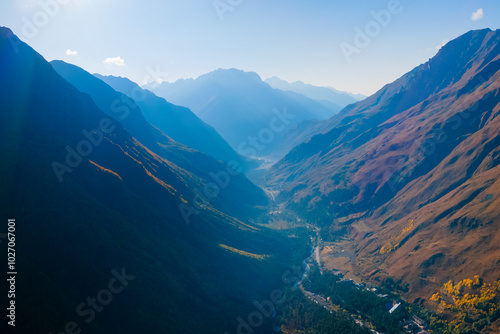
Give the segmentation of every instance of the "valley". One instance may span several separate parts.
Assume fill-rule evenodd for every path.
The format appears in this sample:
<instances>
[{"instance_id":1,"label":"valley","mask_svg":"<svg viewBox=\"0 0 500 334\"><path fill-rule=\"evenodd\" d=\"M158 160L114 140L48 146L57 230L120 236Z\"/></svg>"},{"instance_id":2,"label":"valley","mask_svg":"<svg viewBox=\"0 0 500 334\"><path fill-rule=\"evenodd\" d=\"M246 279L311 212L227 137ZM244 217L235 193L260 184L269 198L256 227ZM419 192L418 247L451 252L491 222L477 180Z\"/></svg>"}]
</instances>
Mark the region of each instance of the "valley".
<instances>
[{"instance_id":1,"label":"valley","mask_svg":"<svg viewBox=\"0 0 500 334\"><path fill-rule=\"evenodd\" d=\"M379 291L373 285L369 288L360 280L359 276L355 276L352 268L356 266L357 260L354 253L349 251L349 240L343 240L335 243L325 242L322 238L321 229L297 217L296 213L273 209L269 214L274 219L268 224L270 228L279 230L283 233L296 237L301 234L309 246L309 250L301 265L301 277L292 285L284 288L295 297L290 297L294 302L298 302L302 305L304 314L299 314L307 318L308 308L318 308L327 311L317 321L327 321L330 317L334 323L352 323L352 327L362 332L387 334L396 333L408 333L399 322L403 318L411 320L411 315L405 310L395 323L391 323L392 328L388 331L374 330L378 327L385 326L387 321L393 321L385 319L377 322L377 327L372 324L370 319L373 315L366 309L352 308L347 300L337 300L329 296L327 291L316 290L326 282L324 276L329 278L338 277L333 280L339 285L333 289L340 288L353 291L354 294L368 294L374 304L390 302L392 307L393 300L401 300L397 293L386 288ZM282 319L283 311L282 306L278 304L277 320L274 325L277 333L295 333L300 328L295 328L286 317ZM272 207L282 208L287 207L285 203L273 203ZM331 261L337 258L346 259L346 263ZM324 333L321 331L314 331L310 333ZM298 292L303 296L299 298L296 294ZM389 316L389 309L384 309ZM341 318L336 317L341 313ZM271 195L271 191L266 192Z\"/></svg>"},{"instance_id":2,"label":"valley","mask_svg":"<svg viewBox=\"0 0 500 334\"><path fill-rule=\"evenodd\" d=\"M9 28L0 25L0 219L16 222L15 269L24 274L15 277L15 327L7 334L50 333L60 330L97 334L134 333L339 334L498 334L500 329L500 30L476 29L458 35L435 50L435 54L367 96L333 89L328 83L318 86L295 79L285 59L276 60L265 72L267 79L253 70L216 67L197 76L138 83L123 75L135 75L140 57L161 58L155 51L136 53L137 59L113 57L89 61L94 55L67 49L65 60L47 60L37 49L41 43L28 41ZM198 73L211 58L198 50L184 54L181 58L200 57L203 61L191 62L188 73ZM268 69L281 68L282 79ZM171 30L181 34L192 32L186 28ZM296 70L307 77L311 68ZM88 43L99 38L94 31ZM322 69L316 82L327 75ZM364 86L365 75L355 85ZM307 63L314 68L319 58Z\"/></svg>"},{"instance_id":3,"label":"valley","mask_svg":"<svg viewBox=\"0 0 500 334\"><path fill-rule=\"evenodd\" d=\"M309 241L310 248L307 257L302 261L303 275L293 286L293 290L300 291L305 299L300 298L296 295L290 298L302 306L295 304L295 308L303 310L299 314L305 317L309 316L309 308L319 307L327 311L321 319L335 315L342 314L344 319L351 318L358 327L367 329L369 333L389 334L394 333L456 333L451 329L457 322L451 322L449 317L443 315L442 311L431 306L432 300L439 297L433 296L424 308L423 303L418 301L411 302L406 298L408 290L396 283L365 281L357 264L363 265L370 259L356 258L356 240L345 236L336 238L332 241L326 241L322 239L322 235L328 235L324 230L298 217L296 213L288 211L286 203L275 204L277 209L269 213L275 220L269 225L288 234L287 229L302 228L304 233L309 236ZM299 333L301 328L295 321L292 326L288 317L280 318L282 311L277 314L277 319L282 319L278 324L280 328L276 333ZM384 305L382 313L372 313L374 309L364 309L360 306L367 302L376 305ZM338 289L352 290L354 294L348 294L348 299L334 299ZM399 315L394 318L386 317L396 304L402 304L398 309ZM359 304L354 303L359 309L352 305L350 300L356 300L358 293L363 296ZM484 333L494 333L500 320L492 321L492 330ZM493 304L495 309L500 305L497 298ZM268 196L276 196L274 192L267 190ZM320 329L309 333L323 333ZM497 315L491 319L499 319ZM315 321L322 321L318 317ZM375 319L375 326L371 319Z\"/></svg>"}]
</instances>

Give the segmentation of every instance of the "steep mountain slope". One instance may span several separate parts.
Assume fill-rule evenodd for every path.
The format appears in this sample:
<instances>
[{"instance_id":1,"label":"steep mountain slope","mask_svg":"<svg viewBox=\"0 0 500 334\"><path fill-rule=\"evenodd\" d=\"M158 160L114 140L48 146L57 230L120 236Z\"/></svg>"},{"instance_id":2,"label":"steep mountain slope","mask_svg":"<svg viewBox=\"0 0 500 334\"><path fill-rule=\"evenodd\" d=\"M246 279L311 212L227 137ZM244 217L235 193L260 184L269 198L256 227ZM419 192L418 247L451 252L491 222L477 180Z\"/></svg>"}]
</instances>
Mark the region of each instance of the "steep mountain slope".
<instances>
[{"instance_id":1,"label":"steep mountain slope","mask_svg":"<svg viewBox=\"0 0 500 334\"><path fill-rule=\"evenodd\" d=\"M271 88L256 73L244 72L236 69L224 70L220 69L195 79L179 80L174 83L164 83L156 87L151 87L152 91L173 103L189 107L197 115L204 121L213 126L228 142L238 153L247 156L267 156L272 154L275 149L279 148L284 133L303 120L312 119L325 119L333 115L338 110L330 110L319 103L304 96L291 92L285 92Z\"/></svg>"},{"instance_id":2,"label":"steep mountain slope","mask_svg":"<svg viewBox=\"0 0 500 334\"><path fill-rule=\"evenodd\" d=\"M116 91L105 83L79 67L55 60L52 65L59 74L83 93L89 94L99 108L107 114L117 119L127 131L153 152L193 174L201 180L196 183L206 185L215 181L212 175L222 172L227 169L226 163L222 163L205 154L179 144L150 124L144 119L141 108L130 98ZM221 188L217 197L211 201L216 207L241 219L245 219L260 212L259 207L266 206L267 200L263 191L254 185L242 175L232 175L231 182L226 186ZM239 195L249 199L249 202L239 200ZM203 188L198 188L200 193L204 193ZM154 98L149 95L148 100ZM192 124L196 128L197 122ZM241 162L239 168L243 167Z\"/></svg>"},{"instance_id":3,"label":"steep mountain slope","mask_svg":"<svg viewBox=\"0 0 500 334\"><path fill-rule=\"evenodd\" d=\"M356 242L359 269L367 277L379 280L392 277L403 286L409 284L411 295L427 298L449 279L462 279L476 273L490 280L497 279L500 272L500 228L499 176L500 114L500 31L483 30L470 32L445 45L435 57L363 101L345 108L340 114L321 124L315 123L316 135L290 152L284 159L274 166L268 178L269 184L282 191L280 199L292 201L290 205L311 218L328 225L345 226Z\"/></svg>"},{"instance_id":4,"label":"steep mountain slope","mask_svg":"<svg viewBox=\"0 0 500 334\"><path fill-rule=\"evenodd\" d=\"M186 224L178 207L193 197L201 179L154 153L130 135L119 122L99 109L88 95L82 93L58 75L49 63L6 28L0 26L0 170L2 177L0 188L0 213L2 221L16 218L17 281L16 286L17 324L15 333L40 333L82 330L91 333L220 333L237 325L236 317L252 312L251 301L267 299L270 291L280 285L284 259L280 254L287 246L278 238L215 209L210 203L204 203L200 214L191 217L191 224ZM250 254L265 254L271 257L257 257ZM230 246L248 253L231 251Z\"/></svg>"},{"instance_id":5,"label":"steep mountain slope","mask_svg":"<svg viewBox=\"0 0 500 334\"><path fill-rule=\"evenodd\" d=\"M98 74L94 74L94 76L106 83L117 91L124 94L135 101L140 108L146 120L173 139L178 142L210 155L220 160L227 161L236 161L243 167L247 169L249 162L244 159L235 152L230 146L215 130L215 129L202 121L193 113L189 109L174 105L159 97L147 90L142 89L136 84L126 78L109 76L102 76Z\"/></svg>"},{"instance_id":6,"label":"steep mountain slope","mask_svg":"<svg viewBox=\"0 0 500 334\"><path fill-rule=\"evenodd\" d=\"M291 91L303 95L320 102L327 106L329 105L332 108L338 108L339 110L348 105L357 102L363 98L357 99L350 95L332 89L327 87L320 87L303 83L302 81L298 81L291 83L276 77L272 77L265 80L271 87L284 91Z\"/></svg>"}]
</instances>

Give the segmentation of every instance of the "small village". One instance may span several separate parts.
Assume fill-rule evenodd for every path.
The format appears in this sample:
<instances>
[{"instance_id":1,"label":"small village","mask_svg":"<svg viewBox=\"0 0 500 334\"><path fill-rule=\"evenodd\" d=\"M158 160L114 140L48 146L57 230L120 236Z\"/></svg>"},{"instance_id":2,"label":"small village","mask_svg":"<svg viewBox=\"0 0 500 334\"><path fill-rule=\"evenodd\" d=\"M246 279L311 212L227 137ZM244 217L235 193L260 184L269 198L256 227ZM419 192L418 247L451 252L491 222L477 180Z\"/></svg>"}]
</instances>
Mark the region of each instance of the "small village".
<instances>
[{"instance_id":1,"label":"small village","mask_svg":"<svg viewBox=\"0 0 500 334\"><path fill-rule=\"evenodd\" d=\"M321 274L325 269L321 262L321 253L318 245L321 241L318 228L307 225L308 227L313 229L316 234L316 237L311 236L311 242L315 247L313 246L311 256L304 261L306 267L306 271L301 281L296 284L308 299L321 306L331 313L342 311L339 306L333 304L329 296L324 296L307 291L302 284L310 269L315 265L319 267ZM357 290L364 291L368 291L374 294L381 299L387 299L385 305L386 311L390 314L398 312L403 302L395 299L390 300L390 295L379 293L379 289L375 287L368 287L364 282L355 283L353 279L347 278L342 278L340 282L353 285ZM410 334L429 334L428 329L428 324L422 319L416 315L411 315L409 318L404 320L400 323L406 332ZM376 331L373 325L369 320L363 319L362 315L353 313L349 315L358 325L370 329L372 333L379 334L384 334L386 333ZM341 272L336 273L341 275Z\"/></svg>"}]
</instances>

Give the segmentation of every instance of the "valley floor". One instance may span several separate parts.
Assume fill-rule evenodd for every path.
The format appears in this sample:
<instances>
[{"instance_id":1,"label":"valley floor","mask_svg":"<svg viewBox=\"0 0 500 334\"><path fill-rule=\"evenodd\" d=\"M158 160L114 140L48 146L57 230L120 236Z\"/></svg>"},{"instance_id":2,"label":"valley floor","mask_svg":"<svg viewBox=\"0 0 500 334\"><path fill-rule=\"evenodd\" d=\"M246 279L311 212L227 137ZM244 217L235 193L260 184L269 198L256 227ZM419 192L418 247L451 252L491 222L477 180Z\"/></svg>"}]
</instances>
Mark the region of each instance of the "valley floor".
<instances>
[{"instance_id":1,"label":"valley floor","mask_svg":"<svg viewBox=\"0 0 500 334\"><path fill-rule=\"evenodd\" d=\"M293 231L300 229L309 236L310 244L310 250L303 262L304 273L301 279L294 284L293 289L300 291L304 299L300 304L300 308L295 304L296 312L303 312L302 317L308 317L309 308L314 307L326 311L322 316L335 318L340 315L357 326L361 330L365 330L369 333L409 333L405 331L397 332L393 331L385 332L374 330L378 328L371 322L370 317L364 310L350 308L348 311L342 302L336 302L325 293L319 293L310 288L324 284L322 274L339 277L340 282L345 282L354 293L369 294L375 298L374 302L379 306L392 301L387 299L388 295L381 295L367 288L364 283L354 285L354 282L361 282L356 265L356 259L353 248L348 241L344 240L337 242L324 242L321 237L321 229L296 217L294 213L286 212L283 205L278 205L270 211L270 217L275 217L270 224L271 228L284 231L288 230ZM298 333L286 318L281 318L278 324L281 329L278 333ZM327 333L330 331L312 331L308 329L307 333ZM311 303L315 305L304 306L304 304ZM389 315L389 309L383 310ZM319 277L314 271L319 271Z\"/></svg>"}]
</instances>

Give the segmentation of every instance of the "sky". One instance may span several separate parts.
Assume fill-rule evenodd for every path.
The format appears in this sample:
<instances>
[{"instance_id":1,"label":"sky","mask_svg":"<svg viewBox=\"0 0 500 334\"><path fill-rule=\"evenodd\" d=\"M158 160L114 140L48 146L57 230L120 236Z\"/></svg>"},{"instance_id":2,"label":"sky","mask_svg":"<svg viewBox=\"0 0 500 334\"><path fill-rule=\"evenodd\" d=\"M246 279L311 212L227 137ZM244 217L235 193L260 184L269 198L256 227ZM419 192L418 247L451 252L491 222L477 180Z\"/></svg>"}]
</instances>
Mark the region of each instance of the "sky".
<instances>
[{"instance_id":1,"label":"sky","mask_svg":"<svg viewBox=\"0 0 500 334\"><path fill-rule=\"evenodd\" d=\"M274 76L292 82L298 80L320 86L330 86L340 90L369 95L435 55L443 44L471 30L487 28L500 29L500 0L386 0L329 1L325 0L58 0L6 0L0 2L0 25L6 26L48 60L60 59L77 65L92 73L125 76L141 85L154 81L174 81L181 78L194 78L219 68L236 68L257 73L264 79Z\"/></svg>"}]
</instances>

